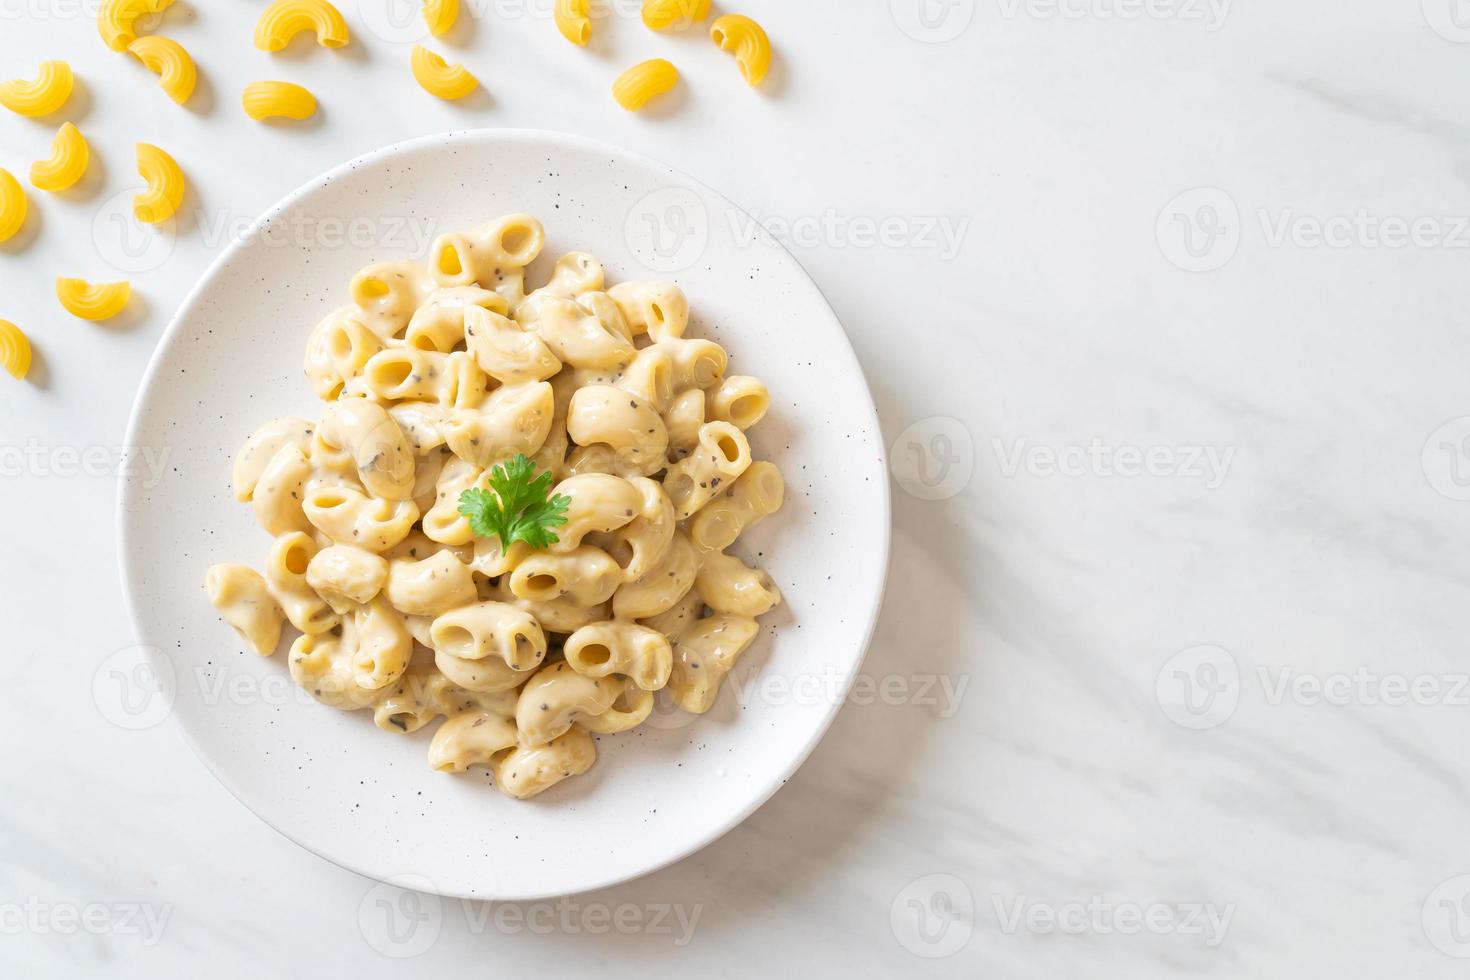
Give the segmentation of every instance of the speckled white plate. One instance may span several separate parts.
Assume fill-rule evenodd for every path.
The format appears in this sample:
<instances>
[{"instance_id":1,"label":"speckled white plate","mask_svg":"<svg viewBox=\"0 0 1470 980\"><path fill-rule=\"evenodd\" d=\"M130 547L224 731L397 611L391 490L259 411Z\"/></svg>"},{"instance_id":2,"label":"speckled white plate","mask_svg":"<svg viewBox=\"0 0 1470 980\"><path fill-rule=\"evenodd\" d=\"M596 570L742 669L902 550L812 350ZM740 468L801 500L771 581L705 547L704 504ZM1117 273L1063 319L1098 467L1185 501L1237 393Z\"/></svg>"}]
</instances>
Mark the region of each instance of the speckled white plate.
<instances>
[{"instance_id":1,"label":"speckled white plate","mask_svg":"<svg viewBox=\"0 0 1470 980\"><path fill-rule=\"evenodd\" d=\"M830 724L861 662L880 602L888 554L889 508L882 440L872 402L853 352L829 306L793 257L726 199L694 180L627 151L558 133L496 130L447 134L392 146L343 165L289 196L218 260L182 305L151 362L134 410L127 443L169 453L161 483L125 475L119 506L120 555L131 615L170 715L182 726L199 757L244 804L293 841L355 872L452 896L509 900L541 898L611 885L665 866L723 835L768 799L805 759ZM691 336L710 336L730 349L733 371L761 376L774 395L770 416L752 432L755 456L776 461L789 479L786 507L744 537L735 550L767 567L786 595L707 716L661 711L637 733L600 737L594 770L525 803L502 797L483 769L458 777L431 772L424 761L431 729L403 737L380 731L366 712L342 713L316 704L291 685L282 654L266 660L246 651L207 603L202 583L207 566L224 560L261 564L270 541L229 489L233 455L247 435L270 416L320 414L300 367L308 330L344 297L357 268L378 260L426 257L430 236L520 210L544 221L549 243L531 281L561 252L586 249L605 262L610 281L656 277L678 281L692 300Z\"/></svg>"}]
</instances>

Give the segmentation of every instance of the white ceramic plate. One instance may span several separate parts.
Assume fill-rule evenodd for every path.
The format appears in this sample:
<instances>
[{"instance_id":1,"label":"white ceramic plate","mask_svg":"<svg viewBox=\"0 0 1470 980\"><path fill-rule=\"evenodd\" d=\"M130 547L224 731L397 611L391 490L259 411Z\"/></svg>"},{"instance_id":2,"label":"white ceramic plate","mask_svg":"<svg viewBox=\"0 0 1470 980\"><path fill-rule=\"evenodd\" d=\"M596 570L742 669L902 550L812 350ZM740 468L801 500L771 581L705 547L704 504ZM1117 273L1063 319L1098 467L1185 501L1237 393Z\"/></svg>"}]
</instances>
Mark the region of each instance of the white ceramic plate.
<instances>
[{"instance_id":1,"label":"white ceramic plate","mask_svg":"<svg viewBox=\"0 0 1470 980\"><path fill-rule=\"evenodd\" d=\"M120 494L119 529L123 578L136 631L198 756L243 803L289 838L345 868L446 895L507 900L542 898L611 885L665 866L721 836L756 809L794 772L829 726L862 660L880 602L888 552L889 506L881 435L862 373L835 315L793 257L723 197L682 174L620 149L555 133L498 130L448 134L391 146L338 168L290 195L217 261L182 305L151 362L132 416L128 444L170 454L161 483L125 475ZM788 479L787 506L744 537L734 550L768 568L786 596L706 717L661 711L637 733L600 737L595 768L528 802L502 797L482 769L457 778L428 770L425 759L431 728L405 737L380 731L367 712L342 713L314 703L290 684L282 653L268 660L247 652L207 603L202 584L208 565L233 560L261 567L269 540L229 490L233 454L260 422L284 414L319 417L300 364L309 329L344 298L355 270L373 261L426 257L429 233L458 230L516 210L533 213L546 224L548 244L529 281L537 284L551 260L566 250L587 250L606 263L609 280L673 278L691 297L691 335L712 337L730 350L733 372L754 374L769 384L774 407L751 435L755 456L777 462Z\"/></svg>"}]
</instances>

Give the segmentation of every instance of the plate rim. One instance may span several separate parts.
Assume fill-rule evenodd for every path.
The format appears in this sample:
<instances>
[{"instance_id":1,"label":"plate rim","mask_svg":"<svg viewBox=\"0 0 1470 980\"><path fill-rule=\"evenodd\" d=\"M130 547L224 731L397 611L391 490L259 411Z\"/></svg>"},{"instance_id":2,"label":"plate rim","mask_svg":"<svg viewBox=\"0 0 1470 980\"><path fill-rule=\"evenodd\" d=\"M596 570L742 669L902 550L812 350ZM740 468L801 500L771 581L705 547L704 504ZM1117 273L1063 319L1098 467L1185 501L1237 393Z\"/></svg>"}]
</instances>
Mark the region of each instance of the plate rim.
<instances>
[{"instance_id":1,"label":"plate rim","mask_svg":"<svg viewBox=\"0 0 1470 980\"><path fill-rule=\"evenodd\" d=\"M824 291L793 252L731 198L690 174L640 152L586 136L551 129L486 127L448 130L384 145L334 166L302 183L263 211L215 257L178 304L155 345L134 394L123 445L137 446L145 400L159 380L165 354L180 338L186 317L230 260L247 247L264 224L321 187L358 168L433 145L487 138L511 143L544 140L619 157L660 172L716 200L747 219L762 243L780 248L803 275L836 323L842 343L838 349L848 360L866 398L866 423L876 437L877 460L883 476L877 481L882 514L881 529L874 539L880 561L879 573L853 667L839 695L791 763L743 808L736 810L690 844L638 870L617 872L590 881L572 892L496 894L467 894L435 883L431 894L471 901L536 901L600 890L633 881L669 867L723 838L769 801L808 760L840 714L868 656L887 589L891 555L892 505L888 476L887 447L872 391L846 330ZM148 644L141 634L137 590L127 558L132 542L127 518L141 487L120 467L115 515L115 539L123 602L136 643L152 665L169 654ZM209 774L262 823L312 855L362 877L400 887L393 879L413 874L404 872L384 877L321 852L260 813L205 754L191 729L170 710L167 724L182 735L191 752Z\"/></svg>"}]
</instances>

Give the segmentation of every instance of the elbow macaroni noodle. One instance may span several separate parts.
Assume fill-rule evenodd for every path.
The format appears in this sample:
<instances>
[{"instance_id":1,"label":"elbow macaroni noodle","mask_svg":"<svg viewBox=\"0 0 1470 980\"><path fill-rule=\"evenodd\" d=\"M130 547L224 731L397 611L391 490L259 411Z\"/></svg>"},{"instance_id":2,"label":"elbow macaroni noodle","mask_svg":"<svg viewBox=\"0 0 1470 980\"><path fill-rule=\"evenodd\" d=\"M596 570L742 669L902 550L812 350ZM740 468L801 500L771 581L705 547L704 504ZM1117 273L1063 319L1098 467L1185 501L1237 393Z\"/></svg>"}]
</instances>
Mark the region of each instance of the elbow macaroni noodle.
<instances>
[{"instance_id":1,"label":"elbow macaroni noodle","mask_svg":"<svg viewBox=\"0 0 1470 980\"><path fill-rule=\"evenodd\" d=\"M74 87L74 79L70 66L64 61L52 60L41 63L36 81L15 80L0 83L0 104L18 114L31 117L45 116L60 110L69 99Z\"/></svg>"},{"instance_id":2,"label":"elbow macaroni noodle","mask_svg":"<svg viewBox=\"0 0 1470 980\"><path fill-rule=\"evenodd\" d=\"M30 173L30 179L33 186L48 192L58 192L74 186L86 173L90 155L87 142L75 125L68 122L63 124L52 143L51 155L46 160L33 163Z\"/></svg>"},{"instance_id":3,"label":"elbow macaroni noodle","mask_svg":"<svg viewBox=\"0 0 1470 980\"><path fill-rule=\"evenodd\" d=\"M27 336L16 325L8 321L0 320L0 364L15 380L23 380L29 372L32 358L31 348Z\"/></svg>"},{"instance_id":4,"label":"elbow macaroni noodle","mask_svg":"<svg viewBox=\"0 0 1470 980\"><path fill-rule=\"evenodd\" d=\"M131 296L131 285L125 281L96 285L90 284L81 279L58 277L55 284L55 290L59 301L63 308L75 316L90 321L100 321L112 318L120 314L127 305Z\"/></svg>"},{"instance_id":5,"label":"elbow macaroni noodle","mask_svg":"<svg viewBox=\"0 0 1470 980\"><path fill-rule=\"evenodd\" d=\"M591 35L590 0L555 0L553 15L555 24L562 36L575 45L586 46L589 42Z\"/></svg>"},{"instance_id":6,"label":"elbow macaroni noodle","mask_svg":"<svg viewBox=\"0 0 1470 980\"><path fill-rule=\"evenodd\" d=\"M759 24L750 18L739 14L727 14L718 18L711 26L710 37L720 49L734 56L745 80L752 87L759 85L768 72L772 57L772 48L767 34Z\"/></svg>"},{"instance_id":7,"label":"elbow macaroni noodle","mask_svg":"<svg viewBox=\"0 0 1470 980\"><path fill-rule=\"evenodd\" d=\"M28 210L28 203L24 190L17 179L4 169L0 169L0 242L4 242L15 236L24 226Z\"/></svg>"},{"instance_id":8,"label":"elbow macaroni noodle","mask_svg":"<svg viewBox=\"0 0 1470 980\"><path fill-rule=\"evenodd\" d=\"M256 27L254 42L258 49L269 52L282 51L299 33L310 31L314 33L320 46L330 48L344 47L351 40L347 23L338 9L326 0L274 0L261 16Z\"/></svg>"},{"instance_id":9,"label":"elbow macaroni noodle","mask_svg":"<svg viewBox=\"0 0 1470 980\"><path fill-rule=\"evenodd\" d=\"M171 218L182 204L186 190L186 181L182 170L174 159L162 149L149 144L140 143L136 145L137 170L147 183L147 190L135 196L134 207L137 218L144 223L159 224Z\"/></svg>"},{"instance_id":10,"label":"elbow macaroni noodle","mask_svg":"<svg viewBox=\"0 0 1470 980\"><path fill-rule=\"evenodd\" d=\"M423 15L431 34L435 36L441 36L453 29L459 14L459 0L425 0Z\"/></svg>"},{"instance_id":11,"label":"elbow macaroni noodle","mask_svg":"<svg viewBox=\"0 0 1470 980\"><path fill-rule=\"evenodd\" d=\"M304 370L326 409L319 424L292 417L273 420L250 435L234 461L233 490L272 538L262 574L240 565L216 564L205 577L209 599L252 649L270 656L290 627L289 672L317 701L344 710L371 710L378 728L407 734L444 719L427 746L429 767L451 774L486 766L505 794L521 800L591 768L596 740L635 728L649 718L658 692L689 712L708 712L726 675L758 633L757 619L782 600L769 575L726 552L743 530L780 507L784 487L774 464L753 460L742 428L758 423L770 397L755 378L725 375L728 357L710 341L683 340L689 303L671 283L626 283L607 289L601 264L581 252L562 257L547 284L526 293L523 274L546 242L540 223L515 214L468 234L444 236L432 245L430 263L384 263L364 269L351 283L352 302L325 318L311 334ZM490 470L520 452L535 460L569 502L555 542L540 550L476 536L456 507L465 489L490 487ZM675 444L667 416L691 394L699 396L692 433ZM717 418L703 418L706 392Z\"/></svg>"},{"instance_id":12,"label":"elbow macaroni noodle","mask_svg":"<svg viewBox=\"0 0 1470 980\"><path fill-rule=\"evenodd\" d=\"M172 100L181 105L188 101L197 86L197 68L192 58L180 44L168 38L156 36L145 36L130 42L126 49L131 53L150 71L160 76L159 85Z\"/></svg>"},{"instance_id":13,"label":"elbow macaroni noodle","mask_svg":"<svg viewBox=\"0 0 1470 980\"><path fill-rule=\"evenodd\" d=\"M654 31L682 31L706 19L709 15L711 7L711 0L645 0L641 13L644 24Z\"/></svg>"},{"instance_id":14,"label":"elbow macaroni noodle","mask_svg":"<svg viewBox=\"0 0 1470 980\"><path fill-rule=\"evenodd\" d=\"M638 64L627 70L615 80L612 91L615 99L622 107L630 111L639 111L653 98L674 88L679 78L679 73L673 64L664 59L652 59Z\"/></svg>"},{"instance_id":15,"label":"elbow macaroni noodle","mask_svg":"<svg viewBox=\"0 0 1470 980\"><path fill-rule=\"evenodd\" d=\"M448 64L442 56L416 44L412 48L411 67L414 78L424 90L441 99L454 100L466 97L478 87L479 83L476 77L460 64Z\"/></svg>"},{"instance_id":16,"label":"elbow macaroni noodle","mask_svg":"<svg viewBox=\"0 0 1470 980\"><path fill-rule=\"evenodd\" d=\"M296 84L282 81L257 81L247 85L242 94L242 106L247 116L256 121L262 121L272 118L285 118L299 121L309 118L316 112L317 101L310 91Z\"/></svg>"},{"instance_id":17,"label":"elbow macaroni noodle","mask_svg":"<svg viewBox=\"0 0 1470 980\"><path fill-rule=\"evenodd\" d=\"M98 25L99 33L106 44L115 51L125 50L137 38L136 21L146 15L160 13L172 5L173 0L102 0L98 14Z\"/></svg>"}]
</instances>

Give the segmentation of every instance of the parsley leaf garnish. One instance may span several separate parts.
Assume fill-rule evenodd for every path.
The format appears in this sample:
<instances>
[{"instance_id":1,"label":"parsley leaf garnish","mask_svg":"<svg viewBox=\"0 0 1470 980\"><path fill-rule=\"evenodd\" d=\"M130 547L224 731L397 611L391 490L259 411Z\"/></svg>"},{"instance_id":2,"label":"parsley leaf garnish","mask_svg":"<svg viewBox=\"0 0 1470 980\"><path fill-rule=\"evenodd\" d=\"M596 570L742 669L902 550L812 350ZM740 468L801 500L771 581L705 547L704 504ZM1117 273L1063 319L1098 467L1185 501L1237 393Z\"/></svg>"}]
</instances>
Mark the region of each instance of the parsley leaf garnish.
<instances>
[{"instance_id":1,"label":"parsley leaf garnish","mask_svg":"<svg viewBox=\"0 0 1470 980\"><path fill-rule=\"evenodd\" d=\"M565 513L572 500L564 495L550 496L553 475L547 470L535 476L535 463L523 454L518 454L514 459L491 468L490 489L474 488L464 491L459 498L458 512L468 518L473 533L480 538L499 537L503 550L508 551L516 541L523 541L534 549L543 549L558 541L558 536L549 529L567 523Z\"/></svg>"}]
</instances>

